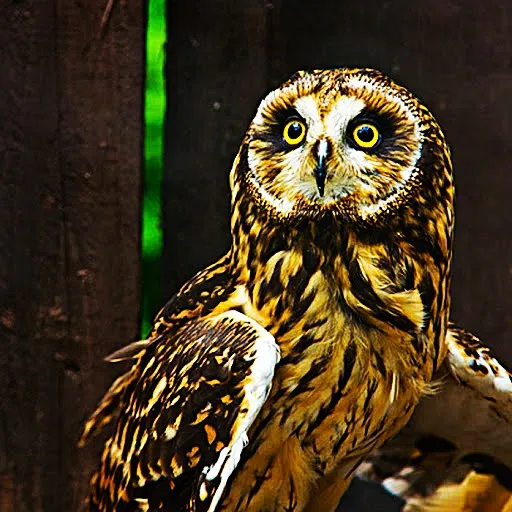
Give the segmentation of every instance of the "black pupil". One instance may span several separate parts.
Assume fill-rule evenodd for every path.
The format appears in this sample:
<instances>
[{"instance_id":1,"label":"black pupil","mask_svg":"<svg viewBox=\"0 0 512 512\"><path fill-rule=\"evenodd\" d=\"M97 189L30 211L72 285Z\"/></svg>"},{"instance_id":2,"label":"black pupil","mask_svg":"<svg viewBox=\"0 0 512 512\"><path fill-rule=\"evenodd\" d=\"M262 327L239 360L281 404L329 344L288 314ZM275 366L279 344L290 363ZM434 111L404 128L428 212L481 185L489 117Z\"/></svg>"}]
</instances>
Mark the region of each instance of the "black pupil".
<instances>
[{"instance_id":1,"label":"black pupil","mask_svg":"<svg viewBox=\"0 0 512 512\"><path fill-rule=\"evenodd\" d=\"M296 121L291 124L288 129L288 135L290 139L294 140L299 138L302 134L303 129L302 125L298 122Z\"/></svg>"},{"instance_id":2,"label":"black pupil","mask_svg":"<svg viewBox=\"0 0 512 512\"><path fill-rule=\"evenodd\" d=\"M357 133L360 140L367 143L371 142L374 138L374 131L371 127L367 126L363 126L358 129Z\"/></svg>"}]
</instances>

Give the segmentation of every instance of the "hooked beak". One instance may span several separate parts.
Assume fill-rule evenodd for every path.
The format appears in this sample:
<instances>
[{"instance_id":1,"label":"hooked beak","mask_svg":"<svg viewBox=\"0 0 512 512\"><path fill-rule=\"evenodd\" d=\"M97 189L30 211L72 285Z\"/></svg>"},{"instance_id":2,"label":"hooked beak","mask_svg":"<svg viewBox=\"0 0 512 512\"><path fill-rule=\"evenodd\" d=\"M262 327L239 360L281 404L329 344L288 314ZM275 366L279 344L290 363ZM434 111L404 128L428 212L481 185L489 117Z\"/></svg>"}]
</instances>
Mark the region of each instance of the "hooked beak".
<instances>
[{"instance_id":1,"label":"hooked beak","mask_svg":"<svg viewBox=\"0 0 512 512\"><path fill-rule=\"evenodd\" d=\"M316 182L320 196L323 197L326 177L326 171L327 149L327 141L323 140L319 142L318 149L317 148L318 156L317 164L314 171L315 177Z\"/></svg>"}]
</instances>

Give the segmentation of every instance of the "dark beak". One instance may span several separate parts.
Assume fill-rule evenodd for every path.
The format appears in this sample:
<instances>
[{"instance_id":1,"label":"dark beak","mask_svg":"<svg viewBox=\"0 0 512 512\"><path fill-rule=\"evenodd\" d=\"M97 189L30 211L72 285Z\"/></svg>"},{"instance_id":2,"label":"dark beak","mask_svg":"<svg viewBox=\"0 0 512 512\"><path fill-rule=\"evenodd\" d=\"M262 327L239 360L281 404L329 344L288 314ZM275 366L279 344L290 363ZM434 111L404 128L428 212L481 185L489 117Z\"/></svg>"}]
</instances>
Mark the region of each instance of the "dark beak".
<instances>
[{"instance_id":1,"label":"dark beak","mask_svg":"<svg viewBox=\"0 0 512 512\"><path fill-rule=\"evenodd\" d=\"M315 176L316 182L320 196L323 197L324 193L324 189L326 176L326 156L323 154L319 154L317 164L314 172Z\"/></svg>"}]
</instances>

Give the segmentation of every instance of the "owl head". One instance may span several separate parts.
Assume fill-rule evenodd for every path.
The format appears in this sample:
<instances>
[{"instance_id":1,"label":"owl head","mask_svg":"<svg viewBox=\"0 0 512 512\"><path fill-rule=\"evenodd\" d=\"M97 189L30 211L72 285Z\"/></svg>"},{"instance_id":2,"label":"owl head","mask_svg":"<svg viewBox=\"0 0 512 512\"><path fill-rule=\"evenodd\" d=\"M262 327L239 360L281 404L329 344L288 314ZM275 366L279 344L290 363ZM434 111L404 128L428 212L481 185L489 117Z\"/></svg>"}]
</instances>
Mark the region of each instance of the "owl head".
<instances>
[{"instance_id":1,"label":"owl head","mask_svg":"<svg viewBox=\"0 0 512 512\"><path fill-rule=\"evenodd\" d=\"M417 191L423 186L427 195L443 195L451 185L451 167L449 154L442 132L430 112L407 90L377 71L364 69L339 69L299 72L280 87L268 94L261 103L244 139L232 176L232 184L241 181L253 200L278 220L313 218L326 215L341 217L351 221L369 223L383 222L397 213L403 204L411 204L422 194Z\"/></svg>"}]
</instances>

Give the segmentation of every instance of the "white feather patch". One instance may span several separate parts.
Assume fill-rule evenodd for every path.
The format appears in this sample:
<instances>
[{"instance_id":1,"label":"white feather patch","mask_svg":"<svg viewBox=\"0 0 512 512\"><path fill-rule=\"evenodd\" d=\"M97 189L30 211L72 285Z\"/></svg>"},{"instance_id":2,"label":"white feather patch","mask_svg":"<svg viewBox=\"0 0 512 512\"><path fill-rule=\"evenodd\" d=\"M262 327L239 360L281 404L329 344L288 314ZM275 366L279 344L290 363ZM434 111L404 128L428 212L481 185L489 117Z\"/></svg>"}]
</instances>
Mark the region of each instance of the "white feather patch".
<instances>
[{"instance_id":1,"label":"white feather patch","mask_svg":"<svg viewBox=\"0 0 512 512\"><path fill-rule=\"evenodd\" d=\"M280 359L280 350L273 336L259 324L245 315L236 311L229 311L222 316L229 317L238 322L247 323L257 331L258 335L254 345L255 354L250 373L244 386L245 396L240 406L240 410L247 409L247 413L237 422L232 443L221 451L218 459L212 466L204 468L205 479L210 481L220 476L220 481L207 512L214 512L220 500L228 481L239 462L242 451L248 442L247 433L263 405L270 391L275 368Z\"/></svg>"}]
</instances>

